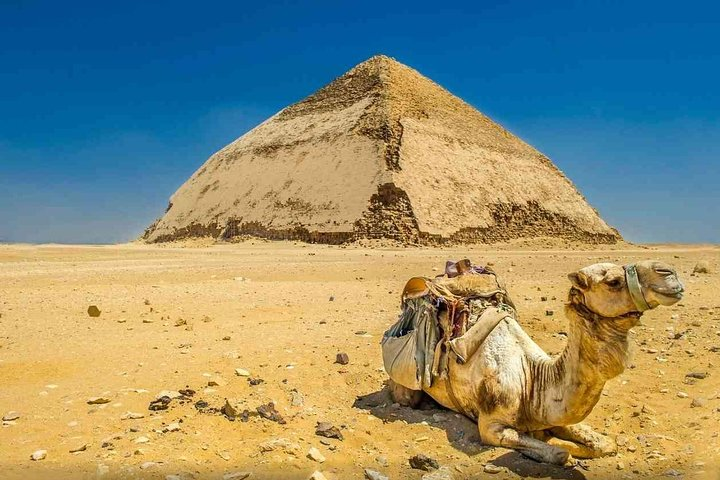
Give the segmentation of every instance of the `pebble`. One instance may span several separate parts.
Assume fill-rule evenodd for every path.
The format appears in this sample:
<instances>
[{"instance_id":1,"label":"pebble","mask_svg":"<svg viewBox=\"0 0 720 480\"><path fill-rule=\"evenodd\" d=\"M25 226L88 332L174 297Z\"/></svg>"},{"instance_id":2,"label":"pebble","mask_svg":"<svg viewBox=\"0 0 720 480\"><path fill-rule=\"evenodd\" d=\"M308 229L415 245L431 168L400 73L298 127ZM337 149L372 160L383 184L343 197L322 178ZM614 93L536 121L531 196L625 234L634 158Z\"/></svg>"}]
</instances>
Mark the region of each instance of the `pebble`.
<instances>
[{"instance_id":1,"label":"pebble","mask_svg":"<svg viewBox=\"0 0 720 480\"><path fill-rule=\"evenodd\" d=\"M89 445L86 443L79 446L69 450L69 453L77 453L81 452L86 451Z\"/></svg>"},{"instance_id":2,"label":"pebble","mask_svg":"<svg viewBox=\"0 0 720 480\"><path fill-rule=\"evenodd\" d=\"M238 406L238 402L232 399L226 399L225 403L221 410L223 414L232 419L241 415L242 409Z\"/></svg>"},{"instance_id":3,"label":"pebble","mask_svg":"<svg viewBox=\"0 0 720 480\"><path fill-rule=\"evenodd\" d=\"M127 411L129 412L127 412L121 416L121 420L135 420L144 418L144 414L131 412Z\"/></svg>"},{"instance_id":4,"label":"pebble","mask_svg":"<svg viewBox=\"0 0 720 480\"><path fill-rule=\"evenodd\" d=\"M280 450L289 455L297 456L301 449L300 445L294 443L287 439L283 438L279 438L277 439L269 440L258 445L262 454L263 453Z\"/></svg>"},{"instance_id":5,"label":"pebble","mask_svg":"<svg viewBox=\"0 0 720 480\"><path fill-rule=\"evenodd\" d=\"M705 274L710 273L710 267L708 262L706 261L699 261L695 266L693 270L693 273L701 273Z\"/></svg>"},{"instance_id":6,"label":"pebble","mask_svg":"<svg viewBox=\"0 0 720 480\"><path fill-rule=\"evenodd\" d=\"M337 353L335 363L342 365L347 365L349 362L349 357L347 353L341 352Z\"/></svg>"},{"instance_id":7,"label":"pebble","mask_svg":"<svg viewBox=\"0 0 720 480\"><path fill-rule=\"evenodd\" d=\"M703 379L707 378L708 374L707 372L690 372L686 374L686 377L697 379Z\"/></svg>"},{"instance_id":8,"label":"pebble","mask_svg":"<svg viewBox=\"0 0 720 480\"><path fill-rule=\"evenodd\" d=\"M290 391L291 397L291 405L296 407L303 406L304 402L303 394L299 393L296 389L294 389Z\"/></svg>"},{"instance_id":9,"label":"pebble","mask_svg":"<svg viewBox=\"0 0 720 480\"><path fill-rule=\"evenodd\" d=\"M5 414L2 418L3 421L14 421L20 418L20 414L18 412L14 411L10 411Z\"/></svg>"},{"instance_id":10,"label":"pebble","mask_svg":"<svg viewBox=\"0 0 720 480\"><path fill-rule=\"evenodd\" d=\"M157 464L156 462L148 461L149 462L145 462L140 465L140 469L144 469L143 470L155 467Z\"/></svg>"},{"instance_id":11,"label":"pebble","mask_svg":"<svg viewBox=\"0 0 720 480\"><path fill-rule=\"evenodd\" d=\"M389 477L382 475L381 473L374 470L369 469L365 469L364 471L364 475L367 480L389 480Z\"/></svg>"},{"instance_id":12,"label":"pebble","mask_svg":"<svg viewBox=\"0 0 720 480\"><path fill-rule=\"evenodd\" d=\"M88 315L91 317L99 317L101 313L100 309L95 305L90 305L87 310Z\"/></svg>"},{"instance_id":13,"label":"pebble","mask_svg":"<svg viewBox=\"0 0 720 480\"><path fill-rule=\"evenodd\" d=\"M307 457L319 463L324 463L326 459L318 449L314 447L311 447L308 452Z\"/></svg>"},{"instance_id":14,"label":"pebble","mask_svg":"<svg viewBox=\"0 0 720 480\"><path fill-rule=\"evenodd\" d=\"M641 411L642 413L652 415L652 414L656 414L656 411L647 405L643 405Z\"/></svg>"},{"instance_id":15,"label":"pebble","mask_svg":"<svg viewBox=\"0 0 720 480\"><path fill-rule=\"evenodd\" d=\"M318 422L316 426L316 435L328 438L334 438L339 440L343 440L343 436L339 429L328 422Z\"/></svg>"},{"instance_id":16,"label":"pebble","mask_svg":"<svg viewBox=\"0 0 720 480\"><path fill-rule=\"evenodd\" d=\"M384 467L387 467L388 465L388 461L387 457L383 456L377 456L375 460L378 464Z\"/></svg>"},{"instance_id":17,"label":"pebble","mask_svg":"<svg viewBox=\"0 0 720 480\"><path fill-rule=\"evenodd\" d=\"M180 424L176 422L172 423L171 423L164 428L164 431L168 432L172 432L179 431L180 429Z\"/></svg>"},{"instance_id":18,"label":"pebble","mask_svg":"<svg viewBox=\"0 0 720 480\"><path fill-rule=\"evenodd\" d=\"M308 480L328 480L326 476L321 472L320 471L316 471L312 473Z\"/></svg>"},{"instance_id":19,"label":"pebble","mask_svg":"<svg viewBox=\"0 0 720 480\"><path fill-rule=\"evenodd\" d=\"M434 459L427 456L423 454L417 454L409 459L409 463L412 468L420 470L429 471L440 468L438 462Z\"/></svg>"},{"instance_id":20,"label":"pebble","mask_svg":"<svg viewBox=\"0 0 720 480\"><path fill-rule=\"evenodd\" d=\"M447 467L442 467L437 470L431 473L425 474L421 477L421 480L453 480L453 475L451 470Z\"/></svg>"},{"instance_id":21,"label":"pebble","mask_svg":"<svg viewBox=\"0 0 720 480\"><path fill-rule=\"evenodd\" d=\"M47 451L45 450L37 450L31 454L31 459L34 461L39 461L45 459L47 456Z\"/></svg>"},{"instance_id":22,"label":"pebble","mask_svg":"<svg viewBox=\"0 0 720 480\"><path fill-rule=\"evenodd\" d=\"M250 376L250 372L248 370L241 368L236 368L235 371L236 375L246 377Z\"/></svg>"},{"instance_id":23,"label":"pebble","mask_svg":"<svg viewBox=\"0 0 720 480\"><path fill-rule=\"evenodd\" d=\"M698 397L693 399L690 406L693 408L703 407L705 406L707 402L704 398Z\"/></svg>"},{"instance_id":24,"label":"pebble","mask_svg":"<svg viewBox=\"0 0 720 480\"><path fill-rule=\"evenodd\" d=\"M287 423L280 413L276 410L273 402L269 402L269 403L261 405L256 408L257 411L261 417L271 421L276 422L280 424L285 424Z\"/></svg>"},{"instance_id":25,"label":"pebble","mask_svg":"<svg viewBox=\"0 0 720 480\"><path fill-rule=\"evenodd\" d=\"M144 436L139 436L141 437L136 438L134 442L140 444L142 444L150 442L150 440L148 437Z\"/></svg>"},{"instance_id":26,"label":"pebble","mask_svg":"<svg viewBox=\"0 0 720 480\"><path fill-rule=\"evenodd\" d=\"M92 397L87 400L87 404L93 405L98 404L105 404L110 402L111 400L105 397Z\"/></svg>"},{"instance_id":27,"label":"pebble","mask_svg":"<svg viewBox=\"0 0 720 480\"><path fill-rule=\"evenodd\" d=\"M618 462L616 465L616 469L619 470L624 470L625 466L623 462Z\"/></svg>"},{"instance_id":28,"label":"pebble","mask_svg":"<svg viewBox=\"0 0 720 480\"><path fill-rule=\"evenodd\" d=\"M674 477L678 477L683 475L684 474L680 471L674 469L670 469L663 472L663 476Z\"/></svg>"},{"instance_id":29,"label":"pebble","mask_svg":"<svg viewBox=\"0 0 720 480\"><path fill-rule=\"evenodd\" d=\"M690 396L686 393L681 391L679 392L677 392L677 397L682 398L687 398Z\"/></svg>"},{"instance_id":30,"label":"pebble","mask_svg":"<svg viewBox=\"0 0 720 480\"><path fill-rule=\"evenodd\" d=\"M222 479L225 480L242 480L246 479L251 476L251 472L241 471L237 471L239 472L230 472L223 475Z\"/></svg>"},{"instance_id":31,"label":"pebble","mask_svg":"<svg viewBox=\"0 0 720 480\"><path fill-rule=\"evenodd\" d=\"M492 464L486 464L483 469L484 472L490 474L497 474L502 472L503 468L499 466Z\"/></svg>"}]
</instances>

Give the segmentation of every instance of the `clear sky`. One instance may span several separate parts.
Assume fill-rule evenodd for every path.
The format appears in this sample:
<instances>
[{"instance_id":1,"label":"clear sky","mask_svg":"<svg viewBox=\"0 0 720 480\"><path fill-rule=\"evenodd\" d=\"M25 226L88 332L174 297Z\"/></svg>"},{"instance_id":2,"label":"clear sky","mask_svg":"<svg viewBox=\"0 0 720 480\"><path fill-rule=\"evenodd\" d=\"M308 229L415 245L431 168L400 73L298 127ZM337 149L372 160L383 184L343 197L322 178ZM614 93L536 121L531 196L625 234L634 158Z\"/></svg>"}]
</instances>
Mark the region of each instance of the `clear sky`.
<instances>
[{"instance_id":1,"label":"clear sky","mask_svg":"<svg viewBox=\"0 0 720 480\"><path fill-rule=\"evenodd\" d=\"M629 240L645 242L720 242L720 5L716 2L617 1L573 2L510 1L435 2L339 1L120 2L0 0L0 241L107 243L132 239L165 210L169 197L211 154L280 109L304 97L374 54L383 53L412 66L470 103L549 156L571 178L594 207Z\"/></svg>"}]
</instances>

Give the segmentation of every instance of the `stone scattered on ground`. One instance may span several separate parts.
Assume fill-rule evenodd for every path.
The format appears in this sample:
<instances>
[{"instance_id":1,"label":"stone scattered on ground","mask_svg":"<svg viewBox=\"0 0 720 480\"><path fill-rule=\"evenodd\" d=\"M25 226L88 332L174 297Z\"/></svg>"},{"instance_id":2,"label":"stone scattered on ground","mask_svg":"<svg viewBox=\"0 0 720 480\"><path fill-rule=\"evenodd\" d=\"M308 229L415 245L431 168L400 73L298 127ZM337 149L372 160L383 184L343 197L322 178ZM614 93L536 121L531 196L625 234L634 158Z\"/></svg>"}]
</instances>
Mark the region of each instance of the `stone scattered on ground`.
<instances>
[{"instance_id":1,"label":"stone scattered on ground","mask_svg":"<svg viewBox=\"0 0 720 480\"><path fill-rule=\"evenodd\" d=\"M424 474L421 478L421 480L455 480L452 471L447 467L444 466L430 473Z\"/></svg>"},{"instance_id":2,"label":"stone scattered on ground","mask_svg":"<svg viewBox=\"0 0 720 480\"><path fill-rule=\"evenodd\" d=\"M111 402L111 400L105 397L99 396L101 397L92 397L88 399L86 403L92 405L106 404Z\"/></svg>"},{"instance_id":3,"label":"stone scattered on ground","mask_svg":"<svg viewBox=\"0 0 720 480\"><path fill-rule=\"evenodd\" d=\"M328 480L326 476L321 472L320 471L316 471L312 473L308 480Z\"/></svg>"},{"instance_id":4,"label":"stone scattered on ground","mask_svg":"<svg viewBox=\"0 0 720 480\"><path fill-rule=\"evenodd\" d=\"M707 400L705 398L699 397L695 397L697 398L693 398L693 399L690 406L693 408L696 408L703 407L707 404Z\"/></svg>"},{"instance_id":5,"label":"stone scattered on ground","mask_svg":"<svg viewBox=\"0 0 720 480\"><path fill-rule=\"evenodd\" d=\"M134 420L141 419L145 417L144 414L131 412L128 411L120 417L122 421L123 420Z\"/></svg>"},{"instance_id":6,"label":"stone scattered on ground","mask_svg":"<svg viewBox=\"0 0 720 480\"><path fill-rule=\"evenodd\" d=\"M88 315L91 317L99 317L101 313L100 309L95 305L90 305L87 310Z\"/></svg>"},{"instance_id":7,"label":"stone scattered on ground","mask_svg":"<svg viewBox=\"0 0 720 480\"><path fill-rule=\"evenodd\" d=\"M308 452L307 457L319 463L324 463L326 460L325 456L315 447L311 447Z\"/></svg>"},{"instance_id":8,"label":"stone scattered on ground","mask_svg":"<svg viewBox=\"0 0 720 480\"><path fill-rule=\"evenodd\" d=\"M248 377L250 376L250 372L248 370L241 368L236 368L235 371L236 375L239 376Z\"/></svg>"},{"instance_id":9,"label":"stone scattered on ground","mask_svg":"<svg viewBox=\"0 0 720 480\"><path fill-rule=\"evenodd\" d=\"M483 470L485 473L492 474L497 474L502 472L503 468L499 466L489 463L484 466Z\"/></svg>"},{"instance_id":10,"label":"stone scattered on ground","mask_svg":"<svg viewBox=\"0 0 720 480\"><path fill-rule=\"evenodd\" d=\"M366 479L367 480L389 480L389 477L386 476L381 474L381 473L371 469L365 469L364 471L364 475Z\"/></svg>"},{"instance_id":11,"label":"stone scattered on ground","mask_svg":"<svg viewBox=\"0 0 720 480\"><path fill-rule=\"evenodd\" d=\"M225 403L221 409L221 412L229 418L233 419L241 415L242 410L239 405L239 402L233 399L226 399Z\"/></svg>"},{"instance_id":12,"label":"stone scattered on ground","mask_svg":"<svg viewBox=\"0 0 720 480\"><path fill-rule=\"evenodd\" d=\"M69 450L69 453L77 453L81 452L86 451L89 445L86 443L84 443L80 445Z\"/></svg>"},{"instance_id":13,"label":"stone scattered on ground","mask_svg":"<svg viewBox=\"0 0 720 480\"><path fill-rule=\"evenodd\" d=\"M180 430L180 425L178 422L174 422L169 424L163 429L165 432L175 432Z\"/></svg>"},{"instance_id":14,"label":"stone scattered on ground","mask_svg":"<svg viewBox=\"0 0 720 480\"><path fill-rule=\"evenodd\" d=\"M280 413L276 410L273 402L269 402L269 403L258 406L256 409L258 413L261 417L271 421L276 422L280 424L286 424L286 421Z\"/></svg>"},{"instance_id":15,"label":"stone scattered on ground","mask_svg":"<svg viewBox=\"0 0 720 480\"><path fill-rule=\"evenodd\" d=\"M693 270L693 273L698 274L698 273L702 274L706 274L710 273L710 269L709 262L703 260L698 262L697 262Z\"/></svg>"},{"instance_id":16,"label":"stone scattered on ground","mask_svg":"<svg viewBox=\"0 0 720 480\"><path fill-rule=\"evenodd\" d=\"M339 429L330 423L328 422L318 422L315 431L316 435L328 438L332 438L340 440L343 440L343 436Z\"/></svg>"},{"instance_id":17,"label":"stone scattered on ground","mask_svg":"<svg viewBox=\"0 0 720 480\"><path fill-rule=\"evenodd\" d=\"M301 450L301 446L285 438L280 438L278 439L274 439L263 442L259 445L261 453L265 453L275 451L281 451L286 454L294 456L298 456Z\"/></svg>"},{"instance_id":18,"label":"stone scattered on ground","mask_svg":"<svg viewBox=\"0 0 720 480\"><path fill-rule=\"evenodd\" d=\"M294 389L290 391L291 399L291 405L297 407L303 406L304 404L304 398L302 394L295 389Z\"/></svg>"},{"instance_id":19,"label":"stone scattered on ground","mask_svg":"<svg viewBox=\"0 0 720 480\"><path fill-rule=\"evenodd\" d=\"M161 390L156 397L156 399L160 399L166 397L172 399L170 400L179 399L184 396L181 392L172 390Z\"/></svg>"},{"instance_id":20,"label":"stone scattered on ground","mask_svg":"<svg viewBox=\"0 0 720 480\"><path fill-rule=\"evenodd\" d=\"M155 411L167 410L172 400L169 396L163 396L150 402L149 407L148 405L148 410Z\"/></svg>"},{"instance_id":21,"label":"stone scattered on ground","mask_svg":"<svg viewBox=\"0 0 720 480\"><path fill-rule=\"evenodd\" d=\"M31 458L33 461L37 461L44 460L47 456L47 451L45 450L37 450L31 454Z\"/></svg>"},{"instance_id":22,"label":"stone scattered on ground","mask_svg":"<svg viewBox=\"0 0 720 480\"><path fill-rule=\"evenodd\" d=\"M337 353L335 363L342 365L347 365L349 362L349 357L347 353L341 352Z\"/></svg>"},{"instance_id":23,"label":"stone scattered on ground","mask_svg":"<svg viewBox=\"0 0 720 480\"><path fill-rule=\"evenodd\" d=\"M8 422L17 420L20 418L20 414L18 412L14 411L9 411L2 417L2 421L6 421Z\"/></svg>"},{"instance_id":24,"label":"stone scattered on ground","mask_svg":"<svg viewBox=\"0 0 720 480\"><path fill-rule=\"evenodd\" d=\"M439 468L438 462L434 459L423 454L417 454L409 459L409 463L412 468L425 471L429 471L434 470Z\"/></svg>"},{"instance_id":25,"label":"stone scattered on ground","mask_svg":"<svg viewBox=\"0 0 720 480\"><path fill-rule=\"evenodd\" d=\"M251 472L241 471L237 471L239 472L230 472L223 475L222 480L244 480L251 476Z\"/></svg>"}]
</instances>

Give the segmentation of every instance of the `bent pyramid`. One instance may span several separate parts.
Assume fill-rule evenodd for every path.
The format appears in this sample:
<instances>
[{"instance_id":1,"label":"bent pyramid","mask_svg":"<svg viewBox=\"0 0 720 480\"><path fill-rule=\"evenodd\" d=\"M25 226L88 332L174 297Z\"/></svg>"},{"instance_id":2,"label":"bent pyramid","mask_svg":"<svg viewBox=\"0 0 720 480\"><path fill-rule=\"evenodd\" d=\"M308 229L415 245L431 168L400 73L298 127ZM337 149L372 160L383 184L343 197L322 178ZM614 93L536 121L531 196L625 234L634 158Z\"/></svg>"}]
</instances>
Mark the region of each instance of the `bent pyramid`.
<instances>
[{"instance_id":1,"label":"bent pyramid","mask_svg":"<svg viewBox=\"0 0 720 480\"><path fill-rule=\"evenodd\" d=\"M447 241L494 242L523 237L552 236L593 243L613 243L620 239L619 233L605 223L570 182L548 158L457 97L414 70L386 56L373 56L304 100L287 107L209 158L172 196L166 213L145 231L144 238L151 243L207 235L224 238L247 234L274 239L297 239L335 244L359 238L390 238L409 243L438 243Z\"/></svg>"}]
</instances>

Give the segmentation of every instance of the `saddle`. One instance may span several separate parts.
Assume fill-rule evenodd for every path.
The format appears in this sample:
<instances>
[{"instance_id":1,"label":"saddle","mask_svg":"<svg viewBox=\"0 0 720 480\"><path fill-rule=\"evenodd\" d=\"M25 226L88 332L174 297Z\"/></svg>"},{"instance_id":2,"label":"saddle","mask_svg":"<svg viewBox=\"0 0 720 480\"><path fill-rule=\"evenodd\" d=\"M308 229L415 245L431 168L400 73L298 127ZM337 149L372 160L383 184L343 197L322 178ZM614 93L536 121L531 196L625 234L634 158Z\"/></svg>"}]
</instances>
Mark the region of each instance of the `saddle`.
<instances>
[{"instance_id":1,"label":"saddle","mask_svg":"<svg viewBox=\"0 0 720 480\"><path fill-rule=\"evenodd\" d=\"M514 315L514 305L508 294L502 281L491 268L473 265L467 258L458 262L446 262L445 273L434 278L422 277L413 277L406 283L401 296L401 314L399 320L384 335L382 344L385 369L394 381L408 388L416 390L431 386L434 378L447 379L448 363L452 355L458 363L465 363L477 350L485 339L504 318Z\"/></svg>"}]
</instances>

